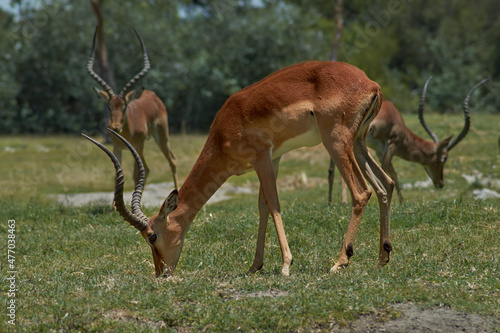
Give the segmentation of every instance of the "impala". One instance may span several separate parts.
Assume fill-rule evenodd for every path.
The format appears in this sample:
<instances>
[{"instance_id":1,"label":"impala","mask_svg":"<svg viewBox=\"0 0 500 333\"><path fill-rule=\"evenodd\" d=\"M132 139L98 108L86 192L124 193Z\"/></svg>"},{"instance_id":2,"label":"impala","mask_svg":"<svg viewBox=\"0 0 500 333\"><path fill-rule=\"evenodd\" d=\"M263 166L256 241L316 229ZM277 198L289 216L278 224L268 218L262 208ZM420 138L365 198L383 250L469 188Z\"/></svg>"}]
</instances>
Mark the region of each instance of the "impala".
<instances>
[{"instance_id":1,"label":"impala","mask_svg":"<svg viewBox=\"0 0 500 333\"><path fill-rule=\"evenodd\" d=\"M426 91L430 78L426 82L423 89L419 107L419 118L422 125L433 141L426 140L418 136L407 128L401 115L392 102L384 100L376 118L372 121L368 135L368 145L374 149L384 169L394 181L400 202L403 201L396 172L392 164L392 157L397 156L408 161L421 164L431 179L436 188L444 188L444 167L450 150L458 144L467 134L470 127L470 118L468 110L468 102L473 91L488 79L483 80L474 86L466 96L463 106L465 121L465 126L456 138L449 137L440 141L437 136L429 127L425 121L423 115ZM331 202L333 178L335 162L331 160L329 171L329 202ZM347 200L343 190L342 202L346 204ZM342 190L346 187L342 182Z\"/></svg>"},{"instance_id":2,"label":"impala","mask_svg":"<svg viewBox=\"0 0 500 333\"><path fill-rule=\"evenodd\" d=\"M133 85L140 79L146 75L150 68L150 64L146 48L141 38L135 29L134 30L139 40L141 46L144 59L144 66L142 70L128 82L117 96L113 90L93 69L94 63L97 28L94 37L91 55L87 67L88 72L95 81L100 84L104 90L93 88L97 95L103 98L107 101L107 106L110 112L109 117L108 127L118 132L129 141L135 148L144 164L146 177L150 171L145 162L143 153L144 141L152 136L169 163L173 177L175 188L178 188L176 169L175 157L169 145L169 136L167 110L162 102L159 98L153 91L141 89L135 90L130 90ZM121 151L126 147L121 141L112 136L113 152L121 162ZM134 181L138 182L138 172L137 167L134 163Z\"/></svg>"},{"instance_id":3,"label":"impala","mask_svg":"<svg viewBox=\"0 0 500 333\"><path fill-rule=\"evenodd\" d=\"M231 96L217 113L202 151L193 168L180 189L171 193L154 216L148 219L142 212L140 202L144 181L144 172L141 172L132 201L132 213L127 209L123 201L123 174L118 160L104 145L90 139L107 153L114 163L116 171L115 196L115 207L124 219L140 231L152 250L156 276L173 274L177 265L187 230L195 217L205 203L230 176L239 175L254 169L260 181L258 205L260 217L255 258L249 272L256 272L263 267L264 247L269 213L273 219L277 233L283 260L282 275L289 275L292 258L285 234L279 205L276 178L280 158L284 153L299 147L316 145L322 142L339 167L340 172L346 180L352 197L351 217L338 260L331 269L333 273L347 266L352 255L355 236L363 212L372 192L364 178L368 179L377 194L380 210L380 247L377 265L387 264L392 248L389 237L390 205L394 183L375 162L368 152L365 142L370 123L379 110L382 98L379 85L369 79L359 68L343 63L314 61L297 64L279 71ZM131 145L128 145L141 171L140 158Z\"/></svg>"}]
</instances>

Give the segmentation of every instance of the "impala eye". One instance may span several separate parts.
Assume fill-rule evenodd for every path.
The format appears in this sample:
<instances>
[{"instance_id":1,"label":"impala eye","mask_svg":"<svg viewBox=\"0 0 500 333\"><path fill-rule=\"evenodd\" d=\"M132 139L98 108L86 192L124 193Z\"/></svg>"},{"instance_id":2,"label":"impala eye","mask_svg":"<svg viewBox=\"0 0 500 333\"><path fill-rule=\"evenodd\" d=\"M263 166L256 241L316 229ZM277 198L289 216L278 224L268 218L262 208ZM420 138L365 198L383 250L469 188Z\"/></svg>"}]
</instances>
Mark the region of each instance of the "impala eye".
<instances>
[{"instance_id":1,"label":"impala eye","mask_svg":"<svg viewBox=\"0 0 500 333\"><path fill-rule=\"evenodd\" d=\"M148 239L150 244L152 244L157 240L157 236L158 235L155 234L151 235Z\"/></svg>"}]
</instances>

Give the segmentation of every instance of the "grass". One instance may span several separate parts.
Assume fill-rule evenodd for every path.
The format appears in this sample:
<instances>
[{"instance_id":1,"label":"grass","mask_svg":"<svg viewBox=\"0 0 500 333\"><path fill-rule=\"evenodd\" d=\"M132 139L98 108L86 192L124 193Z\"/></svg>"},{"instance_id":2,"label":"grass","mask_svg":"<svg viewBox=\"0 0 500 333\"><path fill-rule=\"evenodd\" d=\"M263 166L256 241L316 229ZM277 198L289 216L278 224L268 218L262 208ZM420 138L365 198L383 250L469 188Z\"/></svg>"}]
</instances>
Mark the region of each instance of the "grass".
<instances>
[{"instance_id":1,"label":"grass","mask_svg":"<svg viewBox=\"0 0 500 333\"><path fill-rule=\"evenodd\" d=\"M252 262L256 243L258 216L255 195L240 195L234 199L206 207L199 213L187 235L176 276L168 279L155 279L150 251L141 237L106 204L81 207L65 207L50 201L47 194L63 192L108 191L113 187L112 166L103 154L80 137L5 137L0 139L1 174L0 211L0 229L5 249L7 242L7 220L16 219L17 310L15 331L111 331L116 332L183 331L327 331L333 322L346 325L361 315L385 310L393 303L413 302L422 307L447 306L457 310L500 318L500 279L499 268L500 200L473 201L473 190L483 187L480 183L467 184L462 176L476 171L495 179L500 179L500 163L497 142L500 119L498 115L473 115L473 127L467 138L452 151L445 171L446 187L442 190L414 187L403 191L407 202L399 205L395 199L392 211L391 238L394 249L390 264L381 269L374 269L378 248L378 208L374 199L370 201L357 236L351 266L336 275L330 275L329 270L339 251L347 225L350 208L337 203L326 205L328 156L321 147L293 152L283 158L280 174L280 196L287 235L294 259L290 277L281 277L281 256L274 227L269 225L264 269L255 275L245 275ZM185 179L204 141L204 136L172 136L172 145L179 164L179 179ZM145 155L151 169L150 182L171 181L170 170L154 143L149 142ZM458 116L429 115L427 121L441 137L460 132L462 119ZM395 158L401 184L427 180L423 168ZM256 187L256 177L253 173L229 180L235 184ZM408 126L424 137L415 116L409 115L404 117ZM131 159L126 158L127 188L131 188ZM309 180L307 185L295 181L304 172ZM13 330L3 319L0 323L0 331ZM8 270L5 256L0 262L3 273ZM4 287L1 299L8 301ZM8 286L4 274L1 286ZM337 183L334 190L338 199L339 187Z\"/></svg>"}]
</instances>

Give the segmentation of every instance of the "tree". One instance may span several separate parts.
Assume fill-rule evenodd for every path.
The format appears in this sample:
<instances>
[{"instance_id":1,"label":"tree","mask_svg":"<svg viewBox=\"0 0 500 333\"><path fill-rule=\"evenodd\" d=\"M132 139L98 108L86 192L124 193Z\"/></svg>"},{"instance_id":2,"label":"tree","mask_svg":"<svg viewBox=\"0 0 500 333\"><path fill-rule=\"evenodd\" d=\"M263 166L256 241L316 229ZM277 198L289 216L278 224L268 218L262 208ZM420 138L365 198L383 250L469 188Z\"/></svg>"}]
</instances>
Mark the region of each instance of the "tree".
<instances>
[{"instance_id":1,"label":"tree","mask_svg":"<svg viewBox=\"0 0 500 333\"><path fill-rule=\"evenodd\" d=\"M113 91L117 91L117 89L113 71L108 59L108 53L103 32L104 28L104 19L100 8L103 1L101 0L90 0L91 5L97 21L97 25L95 35L96 40L97 44L96 49L96 57L98 61L100 75L106 83L110 86ZM107 106L103 104L103 122L107 123L109 118L109 112ZM111 142L108 132L105 128L102 128L102 132L104 136L107 143Z\"/></svg>"},{"instance_id":2,"label":"tree","mask_svg":"<svg viewBox=\"0 0 500 333\"><path fill-rule=\"evenodd\" d=\"M331 53L330 58L331 61L337 61L338 57L338 53L343 27L343 12L342 8L343 4L343 0L337 0L337 3L335 7L335 11L336 29Z\"/></svg>"},{"instance_id":3,"label":"tree","mask_svg":"<svg viewBox=\"0 0 500 333\"><path fill-rule=\"evenodd\" d=\"M142 67L142 58L132 26L138 30L147 47L152 66L147 76L138 84L155 91L166 104L172 131L180 131L183 123L188 130L207 130L216 112L231 94L282 67L305 60L328 60L335 34L340 31L334 16L336 2L329 0L308 1L302 0L259 1L220 0L214 1L198 0L166 1L144 0L119 2L91 0L97 2L106 19L102 32L106 42L109 65L113 66L115 81L118 88ZM500 73L500 25L496 0L472 2L464 0L447 1L443 0L385 1L352 0L342 3L342 37L338 46L337 60L355 64L381 85L385 97L395 102L402 111L414 110L423 84L430 74L434 77L428 96L429 109L445 112L458 110L467 90L482 78L491 76L491 83L474 93L475 106L491 112L500 109L497 78ZM31 1L15 0L19 15L2 15L0 37L1 64L0 92L3 121L0 126L2 133L33 132L74 132L98 130L105 121L100 100L96 98L91 88L95 83L85 71L96 22L89 1L49 0L34 8Z\"/></svg>"},{"instance_id":4,"label":"tree","mask_svg":"<svg viewBox=\"0 0 500 333\"><path fill-rule=\"evenodd\" d=\"M0 112L1 116L0 127L0 133L6 133L8 129L12 128L21 117L21 112L16 107L15 94L19 88L13 68L9 65L15 57L15 53L12 49L9 41L9 37L12 27L14 24L14 18L12 14L0 10L0 51L0 60Z\"/></svg>"}]
</instances>

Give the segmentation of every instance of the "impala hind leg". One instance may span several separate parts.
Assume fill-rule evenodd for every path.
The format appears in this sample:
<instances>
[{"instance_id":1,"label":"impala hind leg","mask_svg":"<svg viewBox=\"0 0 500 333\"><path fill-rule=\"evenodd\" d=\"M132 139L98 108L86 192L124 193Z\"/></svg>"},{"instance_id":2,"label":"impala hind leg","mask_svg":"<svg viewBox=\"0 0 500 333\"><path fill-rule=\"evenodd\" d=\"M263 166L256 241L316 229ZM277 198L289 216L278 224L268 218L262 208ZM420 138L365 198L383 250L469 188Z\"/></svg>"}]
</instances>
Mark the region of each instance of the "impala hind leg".
<instances>
[{"instance_id":1,"label":"impala hind leg","mask_svg":"<svg viewBox=\"0 0 500 333\"><path fill-rule=\"evenodd\" d=\"M392 247L389 236L390 222L390 209L394 185L394 181L390 178L374 160L367 150L365 142L359 137L355 140L354 149L355 156L364 175L368 180L374 189L377 195L380 211L380 239L379 256L377 265L382 266L389 262Z\"/></svg>"},{"instance_id":2,"label":"impala hind leg","mask_svg":"<svg viewBox=\"0 0 500 333\"><path fill-rule=\"evenodd\" d=\"M158 135L154 136L157 144L160 149L167 160L169 164L173 178L175 189L179 189L176 169L177 169L175 160L176 158L170 147L168 139L168 131L159 127L157 130Z\"/></svg>"},{"instance_id":3,"label":"impala hind leg","mask_svg":"<svg viewBox=\"0 0 500 333\"><path fill-rule=\"evenodd\" d=\"M257 158L253 166L258 176L260 183L260 190L261 192L269 213L273 219L277 233L283 260L282 275L288 276L293 259L289 248L284 229L281 214L276 183L276 175L273 169L273 164L271 160L271 156L270 151L263 151ZM261 248L263 253L263 251L265 232L264 224L267 224L267 215L265 214L266 220L261 215L259 227L259 236L258 240L257 251ZM260 259L256 258L257 262L252 267L258 268ZM261 213L265 213L264 209L259 212Z\"/></svg>"},{"instance_id":4,"label":"impala hind leg","mask_svg":"<svg viewBox=\"0 0 500 333\"><path fill-rule=\"evenodd\" d=\"M255 256L254 261L252 265L249 270L249 273L255 273L263 267L264 251L265 242L267 226L269 215L269 210L266 204L261 185L259 192L258 204L259 210L259 222L257 244ZM278 172L280 157L273 161L273 165L275 177L276 180Z\"/></svg>"},{"instance_id":5,"label":"impala hind leg","mask_svg":"<svg viewBox=\"0 0 500 333\"><path fill-rule=\"evenodd\" d=\"M353 254L355 236L359 226L361 217L368 201L371 195L371 191L368 186L358 165L353 151L352 144L348 144L347 142L334 137L324 137L323 141L326 148L330 154L345 181L348 188L351 194L351 199L352 205L351 216L347 231L338 260L331 269L332 273L336 272L342 268L346 267L349 263L349 259Z\"/></svg>"}]
</instances>

